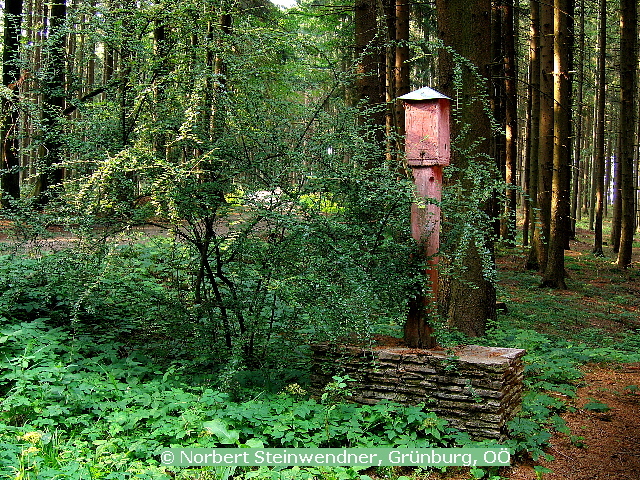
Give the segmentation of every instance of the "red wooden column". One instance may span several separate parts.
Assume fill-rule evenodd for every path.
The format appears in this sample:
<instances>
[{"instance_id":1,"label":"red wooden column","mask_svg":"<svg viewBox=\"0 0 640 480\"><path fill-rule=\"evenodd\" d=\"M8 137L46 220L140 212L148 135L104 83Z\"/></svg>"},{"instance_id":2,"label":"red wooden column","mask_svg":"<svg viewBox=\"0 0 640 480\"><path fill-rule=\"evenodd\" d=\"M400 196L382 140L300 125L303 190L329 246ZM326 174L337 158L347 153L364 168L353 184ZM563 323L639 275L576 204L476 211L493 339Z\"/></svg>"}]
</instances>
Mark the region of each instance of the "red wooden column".
<instances>
[{"instance_id":1,"label":"red wooden column","mask_svg":"<svg viewBox=\"0 0 640 480\"><path fill-rule=\"evenodd\" d=\"M400 97L404 101L405 111L406 133L405 147L407 162L412 171L416 187L417 201L411 206L411 221L412 235L418 244L421 252L427 259L427 275L430 280L430 289L423 297L411 302L404 334L405 343L409 346L421 348L435 348L435 339L432 334L433 330L426 319L437 298L438 288L438 259L440 227L440 206L442 183L442 167L450 164L450 133L449 129L450 99L431 88L425 87Z\"/></svg>"}]
</instances>

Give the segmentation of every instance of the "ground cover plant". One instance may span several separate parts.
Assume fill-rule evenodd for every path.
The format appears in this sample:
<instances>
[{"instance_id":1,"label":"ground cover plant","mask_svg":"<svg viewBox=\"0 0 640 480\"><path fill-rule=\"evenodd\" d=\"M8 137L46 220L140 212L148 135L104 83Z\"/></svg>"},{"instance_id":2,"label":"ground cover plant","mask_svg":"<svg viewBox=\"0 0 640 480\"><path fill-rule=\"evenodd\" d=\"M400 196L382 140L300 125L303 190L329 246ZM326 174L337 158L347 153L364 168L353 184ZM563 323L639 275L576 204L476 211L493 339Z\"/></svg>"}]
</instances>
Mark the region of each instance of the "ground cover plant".
<instances>
[{"instance_id":1,"label":"ground cover plant","mask_svg":"<svg viewBox=\"0 0 640 480\"><path fill-rule=\"evenodd\" d=\"M11 243L2 263L2 325L0 344L2 354L1 459L3 478L267 478L279 475L289 478L362 478L366 476L411 474L420 476L420 472L376 472L353 469L230 469L170 469L159 466L158 451L166 446L203 446L260 445L273 447L434 445L438 446L471 445L470 440L428 411L428 406L405 407L392 404L357 406L345 402L350 384L339 378L323 399L309 399L305 391L306 352L302 344L278 365L265 362L262 369L243 363L241 353L224 361L213 348L205 329L186 325L173 317L188 314L188 304L180 301L185 272L175 271L189 256L164 236L140 241L115 242L97 253L81 249L52 251L40 250L19 253ZM513 437L505 443L517 452L516 458L549 459L545 448L555 431L580 441L579 435L568 430L560 414L573 409L572 400L582 380L581 365L594 362L637 362L640 336L623 314L636 308L634 295L616 288L624 279L611 283L617 295L602 294L590 284L610 275L614 281L620 273L598 259L580 255L569 256L568 269L575 274L571 291L561 293L539 289L534 278L515 264L524 258L524 252L512 249L501 252L500 294L509 308L477 343L526 349L526 394L522 412L510 425ZM466 473L464 478L487 478L505 473L477 469ZM291 339L275 335L281 345L292 345ZM607 406L595 401L586 405L593 410ZM578 274L599 268L598 276ZM379 325L393 332L388 318ZM610 316L627 320L604 322Z\"/></svg>"},{"instance_id":2,"label":"ground cover plant","mask_svg":"<svg viewBox=\"0 0 640 480\"><path fill-rule=\"evenodd\" d=\"M266 446L275 447L450 446L466 437L448 427L420 405L412 407L389 403L367 406L345 403L340 378L321 401L310 399L299 385L293 384L278 394L263 393L240 403L213 384L196 384L187 370L174 366L160 371L150 358L134 354L123 357L114 343L95 344L80 336L75 337L61 328L51 328L41 319L3 327L0 339L2 347L2 396L0 441L3 448L0 474L5 478L170 478L207 478L207 468L200 472L185 471L171 473L172 469L159 466L158 454L164 447ZM247 472L247 478L269 477L271 471ZM355 479L356 470L342 469Z\"/></svg>"}]
</instances>

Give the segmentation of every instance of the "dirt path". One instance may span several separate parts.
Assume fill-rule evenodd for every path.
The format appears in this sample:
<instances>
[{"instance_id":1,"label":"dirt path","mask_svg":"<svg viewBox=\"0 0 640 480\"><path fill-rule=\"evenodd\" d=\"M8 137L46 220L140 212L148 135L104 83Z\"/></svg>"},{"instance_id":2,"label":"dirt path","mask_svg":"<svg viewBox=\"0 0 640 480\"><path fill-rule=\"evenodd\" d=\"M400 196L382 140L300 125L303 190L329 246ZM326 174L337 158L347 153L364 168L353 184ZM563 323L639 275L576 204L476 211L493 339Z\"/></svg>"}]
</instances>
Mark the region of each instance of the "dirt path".
<instances>
[{"instance_id":1,"label":"dirt path","mask_svg":"<svg viewBox=\"0 0 640 480\"><path fill-rule=\"evenodd\" d=\"M585 386L578 389L578 397L571 403L577 410L563 415L571 431L572 437L560 434L555 434L548 452L555 457L554 461L540 463L548 468L552 469L553 473L544 474L543 480L640 480L640 365L622 365L611 368L592 366L585 368ZM517 465L502 474L511 480L533 480L537 478L531 464ZM594 400L607 405L611 410L604 412L597 412L583 407Z\"/></svg>"}]
</instances>

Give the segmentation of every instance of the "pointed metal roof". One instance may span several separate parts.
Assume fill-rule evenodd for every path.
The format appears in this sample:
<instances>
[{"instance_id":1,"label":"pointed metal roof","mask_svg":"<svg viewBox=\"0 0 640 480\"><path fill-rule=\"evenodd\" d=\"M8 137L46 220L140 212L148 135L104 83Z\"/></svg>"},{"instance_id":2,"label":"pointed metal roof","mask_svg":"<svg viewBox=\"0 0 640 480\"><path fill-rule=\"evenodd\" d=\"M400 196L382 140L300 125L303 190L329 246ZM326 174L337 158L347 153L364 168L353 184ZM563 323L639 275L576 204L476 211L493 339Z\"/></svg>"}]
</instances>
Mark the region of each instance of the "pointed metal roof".
<instances>
[{"instance_id":1,"label":"pointed metal roof","mask_svg":"<svg viewBox=\"0 0 640 480\"><path fill-rule=\"evenodd\" d=\"M446 96L435 90L428 87L424 87L419 89L401 96L397 98L403 100L421 100L444 99L451 99Z\"/></svg>"}]
</instances>

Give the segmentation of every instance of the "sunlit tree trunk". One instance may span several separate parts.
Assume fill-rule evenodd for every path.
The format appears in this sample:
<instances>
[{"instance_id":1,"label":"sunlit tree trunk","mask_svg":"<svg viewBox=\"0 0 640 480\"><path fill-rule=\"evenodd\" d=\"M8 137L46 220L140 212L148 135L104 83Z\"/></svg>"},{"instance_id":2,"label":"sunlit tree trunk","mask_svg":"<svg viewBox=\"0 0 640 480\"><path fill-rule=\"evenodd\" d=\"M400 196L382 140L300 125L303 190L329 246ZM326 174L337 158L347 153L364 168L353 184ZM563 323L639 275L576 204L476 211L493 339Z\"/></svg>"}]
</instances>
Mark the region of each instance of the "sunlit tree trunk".
<instances>
[{"instance_id":1,"label":"sunlit tree trunk","mask_svg":"<svg viewBox=\"0 0 640 480\"><path fill-rule=\"evenodd\" d=\"M568 182L570 166L571 138L570 134L571 108L570 87L571 47L571 34L569 26L569 18L570 0L554 0L554 9L554 134L552 190L549 247L548 248L548 258L543 277L542 285L554 288L566 289L564 255L567 231L567 219L569 200Z\"/></svg>"},{"instance_id":2,"label":"sunlit tree trunk","mask_svg":"<svg viewBox=\"0 0 640 480\"><path fill-rule=\"evenodd\" d=\"M491 19L491 84L490 99L492 107L493 116L499 128L491 134L492 155L500 172L502 180L506 178L505 153L506 138L505 93L504 38L503 26L504 22L503 0L492 0ZM500 236L501 230L500 214L504 212L504 205L500 202L494 202L492 215L495 219L494 224L495 234Z\"/></svg>"},{"instance_id":3,"label":"sunlit tree trunk","mask_svg":"<svg viewBox=\"0 0 640 480\"><path fill-rule=\"evenodd\" d=\"M505 101L505 182L507 186L505 212L501 235L507 242L514 243L516 235L516 172L518 131L517 108L516 63L513 0L503 0L504 65Z\"/></svg>"},{"instance_id":4,"label":"sunlit tree trunk","mask_svg":"<svg viewBox=\"0 0 640 480\"><path fill-rule=\"evenodd\" d=\"M531 232L523 232L523 237L533 239L537 223L537 196L538 174L539 128L540 102L540 67L539 48L540 44L539 15L539 0L530 0L530 7L531 15L529 53L529 84L528 88L530 108L529 119L530 128L528 129L529 157L528 175L529 187L526 191L529 197L528 208L528 227ZM531 249L527 269L538 269L535 249Z\"/></svg>"},{"instance_id":5,"label":"sunlit tree trunk","mask_svg":"<svg viewBox=\"0 0 640 480\"><path fill-rule=\"evenodd\" d=\"M580 1L579 33L577 51L578 56L577 67L576 123L574 145L573 167L572 178L573 181L571 203L571 212L570 214L572 235L575 239L576 229L576 223L580 213L580 176L583 165L583 161L582 146L586 144L582 138L584 122L584 99L583 94L584 90L585 28L585 1Z\"/></svg>"},{"instance_id":6,"label":"sunlit tree trunk","mask_svg":"<svg viewBox=\"0 0 640 480\"><path fill-rule=\"evenodd\" d=\"M608 209L609 205L608 196L611 190L612 176L612 171L613 146L614 140L608 137L607 142L605 164L606 165L605 172L605 190L606 194L604 204L604 217L606 218L608 214Z\"/></svg>"},{"instance_id":7,"label":"sunlit tree trunk","mask_svg":"<svg viewBox=\"0 0 640 480\"><path fill-rule=\"evenodd\" d=\"M621 214L622 208L621 185L621 173L620 142L620 138L616 137L616 145L614 150L615 154L612 160L613 164L613 173L610 181L612 184L612 193L613 197L612 202L612 209L611 228L610 241L613 253L619 253L621 229Z\"/></svg>"},{"instance_id":8,"label":"sunlit tree trunk","mask_svg":"<svg viewBox=\"0 0 640 480\"><path fill-rule=\"evenodd\" d=\"M553 165L554 126L553 73L554 66L553 49L553 5L546 2L540 2L540 108L537 193L538 225L534 232L533 251L529 261L530 267L534 267L541 271L545 271L548 255L548 241L550 232L551 200Z\"/></svg>"}]
</instances>

